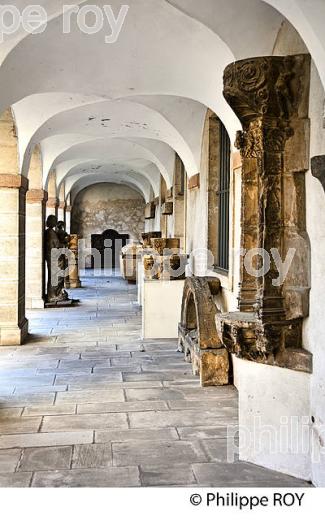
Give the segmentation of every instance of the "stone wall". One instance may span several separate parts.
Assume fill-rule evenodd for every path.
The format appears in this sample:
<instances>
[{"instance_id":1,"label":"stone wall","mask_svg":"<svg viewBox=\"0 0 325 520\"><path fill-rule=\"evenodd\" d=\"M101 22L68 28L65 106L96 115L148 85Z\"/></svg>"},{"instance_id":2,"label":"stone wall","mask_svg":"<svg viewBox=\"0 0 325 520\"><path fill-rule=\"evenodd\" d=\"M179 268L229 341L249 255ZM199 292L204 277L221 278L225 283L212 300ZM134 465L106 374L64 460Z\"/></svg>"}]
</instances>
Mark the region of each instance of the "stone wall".
<instances>
[{"instance_id":1,"label":"stone wall","mask_svg":"<svg viewBox=\"0 0 325 520\"><path fill-rule=\"evenodd\" d=\"M144 230L144 212L145 202L142 196L136 191L126 186L110 183L100 183L86 188L78 194L73 204L71 226L72 233L76 233L84 239L86 248L91 247L91 234L100 234L108 229L113 229L120 233L130 235L130 239L139 240Z\"/></svg>"}]
</instances>

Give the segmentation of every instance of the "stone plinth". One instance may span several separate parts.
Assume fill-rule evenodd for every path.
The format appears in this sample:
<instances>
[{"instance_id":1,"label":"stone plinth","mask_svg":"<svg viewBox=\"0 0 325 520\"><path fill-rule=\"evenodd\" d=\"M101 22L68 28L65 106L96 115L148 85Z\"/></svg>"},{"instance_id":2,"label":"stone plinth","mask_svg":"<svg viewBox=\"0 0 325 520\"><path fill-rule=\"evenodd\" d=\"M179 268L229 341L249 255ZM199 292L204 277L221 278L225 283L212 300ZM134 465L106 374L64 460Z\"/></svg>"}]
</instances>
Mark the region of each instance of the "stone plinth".
<instances>
[{"instance_id":1,"label":"stone plinth","mask_svg":"<svg viewBox=\"0 0 325 520\"><path fill-rule=\"evenodd\" d=\"M144 339L166 339L178 337L178 324L180 320L182 299L184 284L184 280L165 281L155 280L144 280L142 288L142 334Z\"/></svg>"}]
</instances>

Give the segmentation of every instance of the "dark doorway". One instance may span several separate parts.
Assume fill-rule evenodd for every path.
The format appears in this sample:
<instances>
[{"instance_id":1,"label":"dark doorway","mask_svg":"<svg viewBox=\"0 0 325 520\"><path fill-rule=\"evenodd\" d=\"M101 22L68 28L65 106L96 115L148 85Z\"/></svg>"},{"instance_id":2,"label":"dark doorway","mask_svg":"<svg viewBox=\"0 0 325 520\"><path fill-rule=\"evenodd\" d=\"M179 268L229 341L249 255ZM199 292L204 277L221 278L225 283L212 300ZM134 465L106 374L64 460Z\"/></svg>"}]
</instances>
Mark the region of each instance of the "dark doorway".
<instances>
[{"instance_id":1,"label":"dark doorway","mask_svg":"<svg viewBox=\"0 0 325 520\"><path fill-rule=\"evenodd\" d=\"M101 269L113 269L119 266L119 259L121 248L124 247L129 239L129 234L120 234L114 230L110 229L105 231L101 234L93 234L91 237L91 245L92 249L96 249L100 253L101 259ZM95 262L95 258L96 257L92 256L92 268L96 268Z\"/></svg>"}]
</instances>

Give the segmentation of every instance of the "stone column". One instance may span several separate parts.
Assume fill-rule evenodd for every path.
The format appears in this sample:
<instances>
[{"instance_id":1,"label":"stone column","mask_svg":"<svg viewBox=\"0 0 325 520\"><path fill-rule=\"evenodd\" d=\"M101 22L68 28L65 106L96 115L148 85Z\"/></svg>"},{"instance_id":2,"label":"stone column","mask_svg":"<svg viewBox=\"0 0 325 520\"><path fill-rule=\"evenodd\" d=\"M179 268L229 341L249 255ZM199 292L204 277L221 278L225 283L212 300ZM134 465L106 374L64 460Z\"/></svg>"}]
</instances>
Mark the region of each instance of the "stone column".
<instances>
[{"instance_id":1,"label":"stone column","mask_svg":"<svg viewBox=\"0 0 325 520\"><path fill-rule=\"evenodd\" d=\"M242 231L241 246L246 252L256 248L263 252L261 256L255 256L255 269L265 268L257 277L248 271L243 256L241 262L241 280L239 307L241 311L255 314L254 323L256 342L252 349L264 355L283 351L286 345L301 348L301 326L306 304L299 301L299 289L307 290L299 285L307 285L307 276L300 277L299 271L303 268L302 258L306 252L306 243L291 240L304 228L304 207L300 200L304 197L304 171L309 167L305 155L309 136L308 103L310 59L308 55L269 57L246 59L233 63L224 70L224 95L243 125L243 132L238 132L237 143L242 155ZM279 270L274 258L275 251L284 262L288 247L295 242L296 258L289 273L290 285L273 283L279 278ZM240 321L251 321L249 317L241 316ZM291 292L295 299L290 306ZM292 306L297 306L297 312L292 312ZM288 206L294 217L289 217ZM294 317L296 321L288 322Z\"/></svg>"},{"instance_id":2,"label":"stone column","mask_svg":"<svg viewBox=\"0 0 325 520\"><path fill-rule=\"evenodd\" d=\"M72 209L70 205L67 205L65 209L65 219L66 231L69 235L71 231L71 209Z\"/></svg>"},{"instance_id":3,"label":"stone column","mask_svg":"<svg viewBox=\"0 0 325 520\"><path fill-rule=\"evenodd\" d=\"M6 174L0 174L0 241L1 245L0 252L0 345L22 345L28 333L28 322L25 316L25 227L26 193L28 186L28 180L20 175Z\"/></svg>"},{"instance_id":4,"label":"stone column","mask_svg":"<svg viewBox=\"0 0 325 520\"><path fill-rule=\"evenodd\" d=\"M45 223L45 207L47 199L47 192L40 189L32 189L27 192L26 203L26 308L31 309L39 309L44 308L45 281L44 264L44 251L43 247Z\"/></svg>"},{"instance_id":5,"label":"stone column","mask_svg":"<svg viewBox=\"0 0 325 520\"><path fill-rule=\"evenodd\" d=\"M79 276L78 252L78 247L79 239L78 235L72 234L69 239L69 248L73 254L73 260L69 259L69 281L65 283L67 288L81 288L81 282Z\"/></svg>"},{"instance_id":6,"label":"stone column","mask_svg":"<svg viewBox=\"0 0 325 520\"><path fill-rule=\"evenodd\" d=\"M58 208L58 217L57 215L58 221L61 221L65 222L66 205L65 202L60 202Z\"/></svg>"},{"instance_id":7,"label":"stone column","mask_svg":"<svg viewBox=\"0 0 325 520\"><path fill-rule=\"evenodd\" d=\"M50 215L55 215L57 218L58 216L59 200L55 197L49 197L46 204L46 218Z\"/></svg>"}]
</instances>

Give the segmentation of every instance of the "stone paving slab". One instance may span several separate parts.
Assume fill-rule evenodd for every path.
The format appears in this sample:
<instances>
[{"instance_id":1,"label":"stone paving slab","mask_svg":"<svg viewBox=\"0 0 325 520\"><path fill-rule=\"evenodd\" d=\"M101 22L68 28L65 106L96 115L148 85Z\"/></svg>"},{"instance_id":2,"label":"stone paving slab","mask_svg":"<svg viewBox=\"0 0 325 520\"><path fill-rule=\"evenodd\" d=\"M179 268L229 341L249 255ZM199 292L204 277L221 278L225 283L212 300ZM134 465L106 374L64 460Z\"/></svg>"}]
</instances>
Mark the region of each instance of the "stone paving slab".
<instances>
[{"instance_id":1,"label":"stone paving slab","mask_svg":"<svg viewBox=\"0 0 325 520\"><path fill-rule=\"evenodd\" d=\"M165 400L184 399L182 393L176 390L172 390L163 388L161 389L156 388L136 389L133 388L125 390L126 399L129 401L138 401L161 400Z\"/></svg>"},{"instance_id":2,"label":"stone paving slab","mask_svg":"<svg viewBox=\"0 0 325 520\"><path fill-rule=\"evenodd\" d=\"M88 415L86 414L72 415L50 416L44 417L41 428L41 432L64 432L97 429L119 429L128 428L128 423L126 414L122 413L109 413L105 414L92 414Z\"/></svg>"},{"instance_id":3,"label":"stone paving slab","mask_svg":"<svg viewBox=\"0 0 325 520\"><path fill-rule=\"evenodd\" d=\"M85 404L81 404L77 405L77 413L80 414L88 413L89 414L93 413L96 414L101 413L120 412L141 411L164 410L168 410L168 406L166 402L162 401L126 401L128 402L114 403L103 403Z\"/></svg>"},{"instance_id":4,"label":"stone paving slab","mask_svg":"<svg viewBox=\"0 0 325 520\"><path fill-rule=\"evenodd\" d=\"M101 430L95 431L95 443L103 443L115 441L116 442L127 442L148 440L148 441L152 442L157 440L162 441L178 440L179 439L176 428L172 428L154 429L146 428L147 429L111 430ZM136 450L140 447L136 443L136 445L132 447Z\"/></svg>"},{"instance_id":5,"label":"stone paving slab","mask_svg":"<svg viewBox=\"0 0 325 520\"><path fill-rule=\"evenodd\" d=\"M7 450L0 450L0 473L11 473L15 472L19 462L21 455L21 449L11 449Z\"/></svg>"},{"instance_id":6,"label":"stone paving slab","mask_svg":"<svg viewBox=\"0 0 325 520\"><path fill-rule=\"evenodd\" d=\"M101 379L94 378L94 380L90 381L86 384L74 383L68 385L70 391L93 390L100 392L101 391L107 391L107 384L110 388L129 389L162 389L162 382L156 381L142 381L131 383L133 382L113 381L109 381L105 378Z\"/></svg>"},{"instance_id":7,"label":"stone paving slab","mask_svg":"<svg viewBox=\"0 0 325 520\"><path fill-rule=\"evenodd\" d=\"M16 417L20 417L23 413L24 408L15 407L13 408L4 408L0 407L0 419L3 420L7 418Z\"/></svg>"},{"instance_id":8,"label":"stone paving slab","mask_svg":"<svg viewBox=\"0 0 325 520\"><path fill-rule=\"evenodd\" d=\"M182 464L200 462L207 462L207 459L203 451L201 450L193 443L185 441L155 441L151 439L147 441L137 441L136 444L123 442L124 443L112 442L113 460L114 466L130 466L143 464L144 465L166 465L171 464L175 465Z\"/></svg>"},{"instance_id":9,"label":"stone paving slab","mask_svg":"<svg viewBox=\"0 0 325 520\"><path fill-rule=\"evenodd\" d=\"M62 375L60 374L56 376L56 384L65 384L69 385L70 390L72 385L78 386L85 389L87 385L96 384L107 384L114 382L122 382L123 380L122 373L117 371L102 375L99 375L92 373L88 375L75 375L75 373Z\"/></svg>"},{"instance_id":10,"label":"stone paving slab","mask_svg":"<svg viewBox=\"0 0 325 520\"><path fill-rule=\"evenodd\" d=\"M176 427L180 438L185 440L190 439L204 439L227 438L227 425L219 426L204 427L200 426L194 427Z\"/></svg>"},{"instance_id":11,"label":"stone paving slab","mask_svg":"<svg viewBox=\"0 0 325 520\"><path fill-rule=\"evenodd\" d=\"M301 484L303 481L249 463L241 462L235 462L234 464L224 463L193 464L193 470L199 486L218 487L237 487L241 486L250 487L255 487L259 482L265 484L267 481L269 487L277 487L280 483L284 484L288 487L294 487L299 483Z\"/></svg>"},{"instance_id":12,"label":"stone paving slab","mask_svg":"<svg viewBox=\"0 0 325 520\"><path fill-rule=\"evenodd\" d=\"M122 468L117 468L113 467L105 469L76 469L65 471L48 471L35 472L32 483L32 487L58 487L63 488L67 487L71 488L76 487L137 487L141 485L138 467ZM1 483L1 474L0 476L0 485Z\"/></svg>"},{"instance_id":13,"label":"stone paving slab","mask_svg":"<svg viewBox=\"0 0 325 520\"><path fill-rule=\"evenodd\" d=\"M0 487L9 488L14 488L29 487L31 483L32 476L32 472L26 472L24 473L0 473Z\"/></svg>"},{"instance_id":14,"label":"stone paving slab","mask_svg":"<svg viewBox=\"0 0 325 520\"><path fill-rule=\"evenodd\" d=\"M0 431L2 435L6 434L23 433L31 433L39 431L41 423L41 417L22 417L18 418L12 417L14 418L7 418L4 420L0 420Z\"/></svg>"},{"instance_id":15,"label":"stone paving slab","mask_svg":"<svg viewBox=\"0 0 325 520\"><path fill-rule=\"evenodd\" d=\"M77 444L91 444L94 438L94 434L93 430L85 431L69 432L56 432L46 433L24 434L0 435L0 449L4 448L31 447L54 446L61 446Z\"/></svg>"},{"instance_id":16,"label":"stone paving slab","mask_svg":"<svg viewBox=\"0 0 325 520\"><path fill-rule=\"evenodd\" d=\"M104 444L93 444L76 446L74 447L72 465L72 469L78 469L97 468L104 468L112 465L112 447L110 443Z\"/></svg>"},{"instance_id":17,"label":"stone paving slab","mask_svg":"<svg viewBox=\"0 0 325 520\"><path fill-rule=\"evenodd\" d=\"M207 426L226 425L230 423L229 419L225 417L222 410L211 411L209 410L196 410L194 414L191 410L173 411L141 412L130 412L129 415L131 428L155 427L190 426Z\"/></svg>"},{"instance_id":18,"label":"stone paving slab","mask_svg":"<svg viewBox=\"0 0 325 520\"><path fill-rule=\"evenodd\" d=\"M82 391L74 391L63 393L59 393L56 400L56 404L71 403L87 403L110 402L121 402L125 401L124 394L123 390L114 388L105 392L101 391L92 390Z\"/></svg>"},{"instance_id":19,"label":"stone paving slab","mask_svg":"<svg viewBox=\"0 0 325 520\"><path fill-rule=\"evenodd\" d=\"M196 480L191 465L167 466L160 466L156 464L151 466L147 465L140 465L140 477L143 486L152 487L190 487L196 485Z\"/></svg>"},{"instance_id":20,"label":"stone paving slab","mask_svg":"<svg viewBox=\"0 0 325 520\"><path fill-rule=\"evenodd\" d=\"M76 413L76 404L62 404L64 405L40 406L33 406L27 407L23 409L23 416L36 416L59 415L71 415Z\"/></svg>"},{"instance_id":21,"label":"stone paving slab","mask_svg":"<svg viewBox=\"0 0 325 520\"><path fill-rule=\"evenodd\" d=\"M48 470L69 469L70 467L72 455L72 446L68 447L48 447L28 448L23 451L23 454L19 464L18 471L37 471Z\"/></svg>"}]
</instances>

